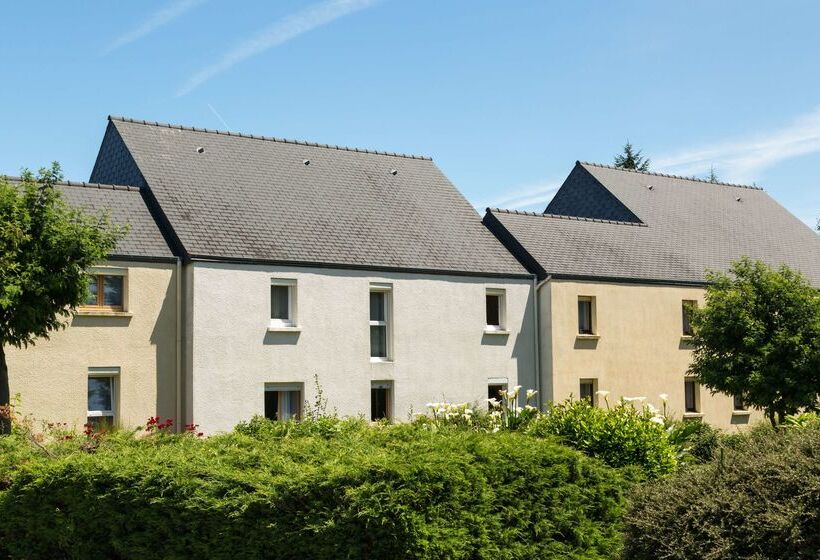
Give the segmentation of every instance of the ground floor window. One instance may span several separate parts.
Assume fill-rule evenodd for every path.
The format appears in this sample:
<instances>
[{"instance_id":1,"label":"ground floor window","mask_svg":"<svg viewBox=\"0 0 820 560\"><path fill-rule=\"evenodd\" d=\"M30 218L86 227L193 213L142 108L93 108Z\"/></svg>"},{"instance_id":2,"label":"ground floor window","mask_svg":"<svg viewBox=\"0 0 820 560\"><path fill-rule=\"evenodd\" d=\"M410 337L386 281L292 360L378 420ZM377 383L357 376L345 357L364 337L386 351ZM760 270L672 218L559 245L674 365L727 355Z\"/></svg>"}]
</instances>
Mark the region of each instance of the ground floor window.
<instances>
[{"instance_id":1,"label":"ground floor window","mask_svg":"<svg viewBox=\"0 0 820 560\"><path fill-rule=\"evenodd\" d=\"M111 427L115 424L116 412L116 388L119 375L119 368L96 368L89 368L87 384L87 423L97 429Z\"/></svg>"},{"instance_id":2,"label":"ground floor window","mask_svg":"<svg viewBox=\"0 0 820 560\"><path fill-rule=\"evenodd\" d=\"M264 414L266 418L273 420L287 421L288 420L296 420L301 417L302 401L302 384L289 384L265 383L264 404Z\"/></svg>"},{"instance_id":3,"label":"ground floor window","mask_svg":"<svg viewBox=\"0 0 820 560\"><path fill-rule=\"evenodd\" d=\"M502 393L507 390L507 383L488 383L487 399L495 399L500 402L503 400ZM492 411L492 405L488 403L488 408Z\"/></svg>"},{"instance_id":4,"label":"ground floor window","mask_svg":"<svg viewBox=\"0 0 820 560\"><path fill-rule=\"evenodd\" d=\"M588 401L591 405L595 406L596 403L597 379L581 379L579 387L579 399Z\"/></svg>"},{"instance_id":5,"label":"ground floor window","mask_svg":"<svg viewBox=\"0 0 820 560\"><path fill-rule=\"evenodd\" d=\"M384 419L390 420L392 416L391 406L392 392L392 382L373 382L371 386L371 421L376 421Z\"/></svg>"}]
</instances>

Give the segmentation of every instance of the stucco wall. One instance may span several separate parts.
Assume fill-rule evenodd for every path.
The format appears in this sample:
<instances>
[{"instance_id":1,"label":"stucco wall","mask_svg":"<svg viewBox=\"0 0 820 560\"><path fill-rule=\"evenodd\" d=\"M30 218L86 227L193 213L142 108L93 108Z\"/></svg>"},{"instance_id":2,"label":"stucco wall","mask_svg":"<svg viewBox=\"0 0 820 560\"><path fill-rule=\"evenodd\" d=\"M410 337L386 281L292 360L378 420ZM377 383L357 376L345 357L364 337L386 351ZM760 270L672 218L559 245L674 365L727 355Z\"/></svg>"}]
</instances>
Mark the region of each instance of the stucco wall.
<instances>
[{"instance_id":1,"label":"stucco wall","mask_svg":"<svg viewBox=\"0 0 820 560\"><path fill-rule=\"evenodd\" d=\"M393 418L406 421L411 411L421 412L429 400L470 401L486 399L488 377L505 377L510 383L534 387L534 347L531 281L416 274L246 265L195 263L193 267L192 335L193 339L191 374L192 419L208 432L229 430L238 422L264 412L264 383L304 382L305 399L313 401L313 374L317 374L330 408L342 415L369 415L371 381L393 380ZM393 284L393 363L371 363L369 351L369 288L371 282ZM276 333L266 331L270 321L270 284L272 278L296 279L299 333ZM505 288L508 335L484 335L486 288Z\"/></svg>"},{"instance_id":2,"label":"stucco wall","mask_svg":"<svg viewBox=\"0 0 820 560\"><path fill-rule=\"evenodd\" d=\"M683 300L697 300L703 306L704 290L696 287L658 286L639 284L552 280L540 288L542 335L548 328L552 338L542 338L542 343L550 348L542 351L542 374L545 384L551 385L554 399L563 400L571 394L578 398L580 379L597 378L598 390L609 390L611 402L623 396L643 396L660 409L659 393L669 394L669 411L679 419L684 413L684 378L691 359L691 346L682 339L681 305ZM703 419L712 424L726 429L763 419L759 411L753 411L751 417L734 414L732 397L721 394L711 396L706 388L701 387L699 392ZM597 340L578 338L578 296L592 296L596 298Z\"/></svg>"},{"instance_id":3,"label":"stucco wall","mask_svg":"<svg viewBox=\"0 0 820 560\"><path fill-rule=\"evenodd\" d=\"M174 264L129 262L111 262L104 266L127 268L127 314L117 316L77 315L71 319L66 329L53 333L49 340L41 340L26 349L7 348L11 394L21 394L21 408L24 413L30 413L38 420L65 422L80 427L86 422L87 404L87 380L89 367L120 367L120 373L116 389L118 422L125 426L141 425L150 415L159 414L165 417L175 417L175 367L176 289Z\"/></svg>"}]
</instances>

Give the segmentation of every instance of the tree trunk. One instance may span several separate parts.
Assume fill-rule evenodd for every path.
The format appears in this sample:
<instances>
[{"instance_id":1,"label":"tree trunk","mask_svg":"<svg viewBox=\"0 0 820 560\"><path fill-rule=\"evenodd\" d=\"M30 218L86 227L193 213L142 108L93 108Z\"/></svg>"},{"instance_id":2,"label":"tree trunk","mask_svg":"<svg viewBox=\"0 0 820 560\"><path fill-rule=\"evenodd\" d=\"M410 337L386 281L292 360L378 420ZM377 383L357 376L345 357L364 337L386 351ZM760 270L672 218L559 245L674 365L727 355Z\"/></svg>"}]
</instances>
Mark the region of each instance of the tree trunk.
<instances>
[{"instance_id":1,"label":"tree trunk","mask_svg":"<svg viewBox=\"0 0 820 560\"><path fill-rule=\"evenodd\" d=\"M10 434L11 430L11 418L4 413L10 414L11 411L9 407L10 403L10 392L8 370L5 352L1 342L0 344L0 435Z\"/></svg>"}]
</instances>

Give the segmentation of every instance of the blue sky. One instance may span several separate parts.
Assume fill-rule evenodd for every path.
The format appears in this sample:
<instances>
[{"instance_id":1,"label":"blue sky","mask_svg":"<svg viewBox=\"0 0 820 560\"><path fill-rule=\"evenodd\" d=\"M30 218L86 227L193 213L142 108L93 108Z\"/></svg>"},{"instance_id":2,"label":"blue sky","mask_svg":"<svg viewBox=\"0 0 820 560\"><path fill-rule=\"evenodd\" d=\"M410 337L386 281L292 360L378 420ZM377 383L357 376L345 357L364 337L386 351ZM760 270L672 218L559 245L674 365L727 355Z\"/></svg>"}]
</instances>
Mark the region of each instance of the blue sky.
<instances>
[{"instance_id":1,"label":"blue sky","mask_svg":"<svg viewBox=\"0 0 820 560\"><path fill-rule=\"evenodd\" d=\"M712 164L722 180L758 184L804 221L814 224L820 213L820 40L816 32L820 3L810 1L564 2L408 0L319 0L307 1L147 0L138 2L17 2L4 5L0 31L0 63L5 79L0 91L0 173L17 174L21 168L61 161L68 179L85 180L90 174L108 114L314 141L429 155L474 204L541 210L577 159L608 163L627 138L651 157L654 171L704 175Z\"/></svg>"}]
</instances>

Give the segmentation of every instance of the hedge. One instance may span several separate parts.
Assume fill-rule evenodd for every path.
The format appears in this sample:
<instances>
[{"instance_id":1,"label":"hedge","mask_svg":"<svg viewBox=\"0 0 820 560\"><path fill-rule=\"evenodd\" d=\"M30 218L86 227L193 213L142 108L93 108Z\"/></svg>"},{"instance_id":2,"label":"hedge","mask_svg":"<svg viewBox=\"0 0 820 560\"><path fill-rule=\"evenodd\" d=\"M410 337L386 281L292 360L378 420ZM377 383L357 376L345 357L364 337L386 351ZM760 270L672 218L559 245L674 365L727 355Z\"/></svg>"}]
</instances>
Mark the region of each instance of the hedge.
<instances>
[{"instance_id":1,"label":"hedge","mask_svg":"<svg viewBox=\"0 0 820 560\"><path fill-rule=\"evenodd\" d=\"M411 426L365 427L349 421L329 430L327 422L315 433L303 427L295 431L246 429L201 441L195 437L159 435L141 438L119 433L102 439L97 448L56 450L57 458L31 458L0 474L0 556L19 558L329 558L494 558L610 558L620 550L625 485L615 470L554 442L512 433L484 434L460 430L432 432Z\"/></svg>"},{"instance_id":2,"label":"hedge","mask_svg":"<svg viewBox=\"0 0 820 560\"><path fill-rule=\"evenodd\" d=\"M626 542L624 558L639 560L663 560L696 558L707 560L734 558L791 560L820 558L820 425L782 429L778 432L767 426L757 427L748 434L726 437L714 452L712 462L682 469L676 474L638 489L632 497L632 504L626 519Z\"/></svg>"}]
</instances>

